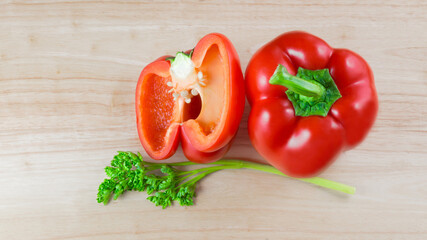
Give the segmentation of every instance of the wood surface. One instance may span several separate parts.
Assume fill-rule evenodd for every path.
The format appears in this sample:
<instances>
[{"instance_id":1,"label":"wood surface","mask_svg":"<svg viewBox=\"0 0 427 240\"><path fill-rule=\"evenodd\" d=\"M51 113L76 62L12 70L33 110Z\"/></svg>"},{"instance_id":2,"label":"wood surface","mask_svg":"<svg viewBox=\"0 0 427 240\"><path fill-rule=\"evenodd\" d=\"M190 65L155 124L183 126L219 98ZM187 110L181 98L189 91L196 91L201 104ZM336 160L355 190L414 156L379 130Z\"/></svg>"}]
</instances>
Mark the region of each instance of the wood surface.
<instances>
[{"instance_id":1,"label":"wood surface","mask_svg":"<svg viewBox=\"0 0 427 240\"><path fill-rule=\"evenodd\" d=\"M427 1L420 1L144 1L55 1L51 0L23 1L2 1L0 7L0 239L323 239L327 240L344 239L427 239ZM289 30L304 30L319 36L335 47L348 48L357 52L367 60L374 72L380 103L379 113L374 127L364 142L356 148L343 154L321 177L352 185L358 189L354 196L347 196L322 189L302 182L251 170L227 170L213 174L199 184L196 205L191 207L174 206L164 211L145 200L146 194L131 192L106 206L96 203L97 187L105 176L103 170L117 150L143 151L137 136L134 112L134 91L139 74L143 67L159 56L191 48L208 32L224 33L235 45L244 70L252 54L262 45L278 35ZM235 143L227 156L262 161L249 142L246 125L250 109L247 105ZM171 161L184 160L180 149Z\"/></svg>"}]
</instances>

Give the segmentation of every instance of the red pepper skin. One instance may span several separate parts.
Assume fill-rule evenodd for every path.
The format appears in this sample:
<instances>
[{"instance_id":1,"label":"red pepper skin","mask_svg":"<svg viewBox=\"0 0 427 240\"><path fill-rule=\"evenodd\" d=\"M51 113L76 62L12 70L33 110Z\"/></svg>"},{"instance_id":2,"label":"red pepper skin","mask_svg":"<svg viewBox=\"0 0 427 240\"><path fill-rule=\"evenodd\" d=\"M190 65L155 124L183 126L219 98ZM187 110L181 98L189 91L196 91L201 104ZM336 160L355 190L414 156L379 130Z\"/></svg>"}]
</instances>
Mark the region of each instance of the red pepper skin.
<instances>
[{"instance_id":1,"label":"red pepper skin","mask_svg":"<svg viewBox=\"0 0 427 240\"><path fill-rule=\"evenodd\" d=\"M171 81L170 68L172 63L165 59L171 56L163 56L146 66L141 73L136 90L135 100L137 125L138 133L141 143L149 156L156 160L166 159L174 155L180 142L181 143L184 154L190 161L201 163L213 162L223 157L230 147L232 140L237 132L244 108L245 103L244 82L239 59L233 45L224 35L217 33L211 33L202 38L195 47L191 57L196 67L208 69L213 66L204 66L206 58L215 58L209 50L214 46L221 58L221 65L214 66L224 72L224 93L224 111L212 121L216 126L211 133L206 135L201 132L196 117L180 122L176 120L178 104L168 91L167 81ZM202 107L208 109L212 106L205 106L202 100ZM209 78L205 87L209 88ZM188 114L194 114L191 109Z\"/></svg>"},{"instance_id":2,"label":"red pepper skin","mask_svg":"<svg viewBox=\"0 0 427 240\"><path fill-rule=\"evenodd\" d=\"M354 52L344 49L334 49L321 39L305 32L295 31L283 34L268 43L256 52L250 61L245 74L245 81L248 100L252 108L250 114L248 124L249 136L256 150L272 165L284 173L294 177L310 177L318 174L328 166L342 151L355 147L364 139L375 121L378 109L378 100L372 72L366 61ZM285 66L290 74L295 75L299 67L312 70L328 68L342 96L334 104L326 117L316 116L301 117L295 115L294 109L285 92L286 88L282 86L269 84L269 80L279 63Z\"/></svg>"},{"instance_id":3,"label":"red pepper skin","mask_svg":"<svg viewBox=\"0 0 427 240\"><path fill-rule=\"evenodd\" d=\"M230 148L234 138L223 147L222 147L217 150L212 152L208 152L198 151L195 147L191 145L191 142L189 138L185 132L184 131L181 137L181 144L184 154L188 160L198 163L207 163L216 161L223 157L228 151Z\"/></svg>"}]
</instances>

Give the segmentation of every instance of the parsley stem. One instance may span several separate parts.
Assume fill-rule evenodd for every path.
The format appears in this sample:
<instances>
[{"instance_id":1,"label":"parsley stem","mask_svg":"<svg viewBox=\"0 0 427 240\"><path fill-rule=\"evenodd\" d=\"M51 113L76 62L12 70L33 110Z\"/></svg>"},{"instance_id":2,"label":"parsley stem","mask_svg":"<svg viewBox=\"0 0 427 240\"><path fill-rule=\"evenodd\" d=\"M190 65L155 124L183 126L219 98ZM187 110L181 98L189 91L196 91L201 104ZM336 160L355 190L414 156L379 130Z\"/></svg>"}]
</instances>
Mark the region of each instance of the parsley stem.
<instances>
[{"instance_id":1,"label":"parsley stem","mask_svg":"<svg viewBox=\"0 0 427 240\"><path fill-rule=\"evenodd\" d=\"M196 172L194 173L200 173L198 176L182 184L184 186L191 185L197 182L206 176L217 171L225 169L237 169L242 167L239 165L235 165L235 164L233 165L223 165L211 167L202 168L194 170L192 170ZM193 175L195 174L190 174Z\"/></svg>"},{"instance_id":2,"label":"parsley stem","mask_svg":"<svg viewBox=\"0 0 427 240\"><path fill-rule=\"evenodd\" d=\"M189 161L183 162L179 162L169 163L161 161L159 162L149 162L145 161L143 162L147 164L148 165L152 165L156 166L156 165L160 166L164 165L175 166L181 166L196 165L200 165L200 163L191 162Z\"/></svg>"},{"instance_id":3,"label":"parsley stem","mask_svg":"<svg viewBox=\"0 0 427 240\"><path fill-rule=\"evenodd\" d=\"M185 172L183 172L176 175L178 176L183 175L187 175L180 178L181 182L187 178L195 175L199 173L200 172L196 172L188 171L187 173L183 174L181 174Z\"/></svg>"},{"instance_id":4,"label":"parsley stem","mask_svg":"<svg viewBox=\"0 0 427 240\"><path fill-rule=\"evenodd\" d=\"M202 173L188 181L185 182L178 186L181 187L190 186L194 184L209 174L213 172L204 172Z\"/></svg>"},{"instance_id":5,"label":"parsley stem","mask_svg":"<svg viewBox=\"0 0 427 240\"><path fill-rule=\"evenodd\" d=\"M302 181L310 183L326 188L338 191L349 194L354 194L356 190L354 187L333 181L318 177L308 178L294 178L282 173L277 169L272 166L263 164L256 163L245 161L230 159L232 160L220 160L214 163L221 164L237 164L242 165L242 168L252 169L270 173Z\"/></svg>"},{"instance_id":6,"label":"parsley stem","mask_svg":"<svg viewBox=\"0 0 427 240\"><path fill-rule=\"evenodd\" d=\"M205 176L216 171L223 169L234 169L243 168L257 170L274 174L310 183L321 187L330 189L342 192L348 194L354 194L356 190L354 187L344 184L322 178L318 177L308 178L294 178L282 173L277 169L272 166L264 164L255 163L241 160L231 159L224 159L211 163L207 163L210 165L220 165L215 167L207 167L179 173L179 175L183 175L194 172L198 173L206 171L210 171L199 178L198 178L200 175L195 178L199 179L194 182L196 182ZM174 163L166 163L167 165L174 166L199 165L201 165L197 163L191 162L178 162ZM150 164L159 165L166 164L164 163L154 163L150 162ZM189 180L192 181L193 179Z\"/></svg>"},{"instance_id":7,"label":"parsley stem","mask_svg":"<svg viewBox=\"0 0 427 240\"><path fill-rule=\"evenodd\" d=\"M178 176L183 175L190 173L196 172L196 173L208 171L215 170L213 171L219 170L232 168L234 169L241 168L240 165L237 165L233 163L234 164L224 164L224 165L208 167L200 168L188 171L184 171L177 174ZM218 165L219 164L214 164L216 165ZM213 164L215 163L211 163Z\"/></svg>"}]
</instances>

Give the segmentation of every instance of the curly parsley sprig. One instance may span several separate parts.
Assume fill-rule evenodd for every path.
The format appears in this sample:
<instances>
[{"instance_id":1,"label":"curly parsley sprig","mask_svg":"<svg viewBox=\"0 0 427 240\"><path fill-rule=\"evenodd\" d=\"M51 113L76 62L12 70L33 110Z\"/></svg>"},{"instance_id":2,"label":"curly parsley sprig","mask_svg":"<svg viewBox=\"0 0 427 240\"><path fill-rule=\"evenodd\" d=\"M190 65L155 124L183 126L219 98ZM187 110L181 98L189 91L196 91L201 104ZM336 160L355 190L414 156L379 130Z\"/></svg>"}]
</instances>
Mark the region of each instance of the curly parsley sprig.
<instances>
[{"instance_id":1,"label":"curly parsley sprig","mask_svg":"<svg viewBox=\"0 0 427 240\"><path fill-rule=\"evenodd\" d=\"M197 182L210 174L223 169L235 169L244 168L258 170L274 174L289 177L272 166L244 161L238 160L220 160L216 162L207 164L199 164L191 162L165 163L156 163L144 161L140 153L136 154L131 152L118 152L111 162L111 166L105 167L105 173L109 178L105 179L100 185L98 190L97 199L98 203L102 203L106 204L110 201L111 197L115 200L126 191L146 191L148 195L147 199L152 202L157 206L164 208L171 206L175 200L182 206L190 206L194 204L195 190ZM323 187L343 192L349 194L354 194L356 188L322 178L315 177L313 178L297 178L299 180L311 183ZM187 171L181 170L175 167L188 165L209 165L205 167Z\"/></svg>"}]
</instances>

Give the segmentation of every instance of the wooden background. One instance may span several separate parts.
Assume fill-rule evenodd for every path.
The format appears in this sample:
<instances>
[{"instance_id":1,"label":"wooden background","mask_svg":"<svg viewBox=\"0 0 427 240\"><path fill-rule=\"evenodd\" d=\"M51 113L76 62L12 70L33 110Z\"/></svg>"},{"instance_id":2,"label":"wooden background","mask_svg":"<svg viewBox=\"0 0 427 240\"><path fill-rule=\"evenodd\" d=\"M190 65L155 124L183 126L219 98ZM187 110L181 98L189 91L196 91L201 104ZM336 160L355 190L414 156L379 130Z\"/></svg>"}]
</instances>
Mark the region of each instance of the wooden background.
<instances>
[{"instance_id":1,"label":"wooden background","mask_svg":"<svg viewBox=\"0 0 427 240\"><path fill-rule=\"evenodd\" d=\"M2 0L0 7L0 239L329 239L427 239L427 1L422 1L260 1L159 1L155 3L148 1L6 1ZM140 72L145 65L159 56L191 48L208 32L224 33L235 44L244 70L253 53L262 45L281 33L297 29L307 31L319 36L335 47L344 47L356 51L369 62L374 72L380 101L380 109L376 124L366 140L355 149L345 153L321 176L358 187L355 196L344 196L297 181L250 170L232 170L215 173L200 183L195 207L175 206L164 211L145 200L145 193L130 193L107 206L96 203L97 187L104 177L103 170L117 150L143 151L138 139L134 119L134 90ZM249 110L247 105L236 141L227 156L262 160L249 143L246 126ZM171 160L184 160L180 150Z\"/></svg>"}]
</instances>

